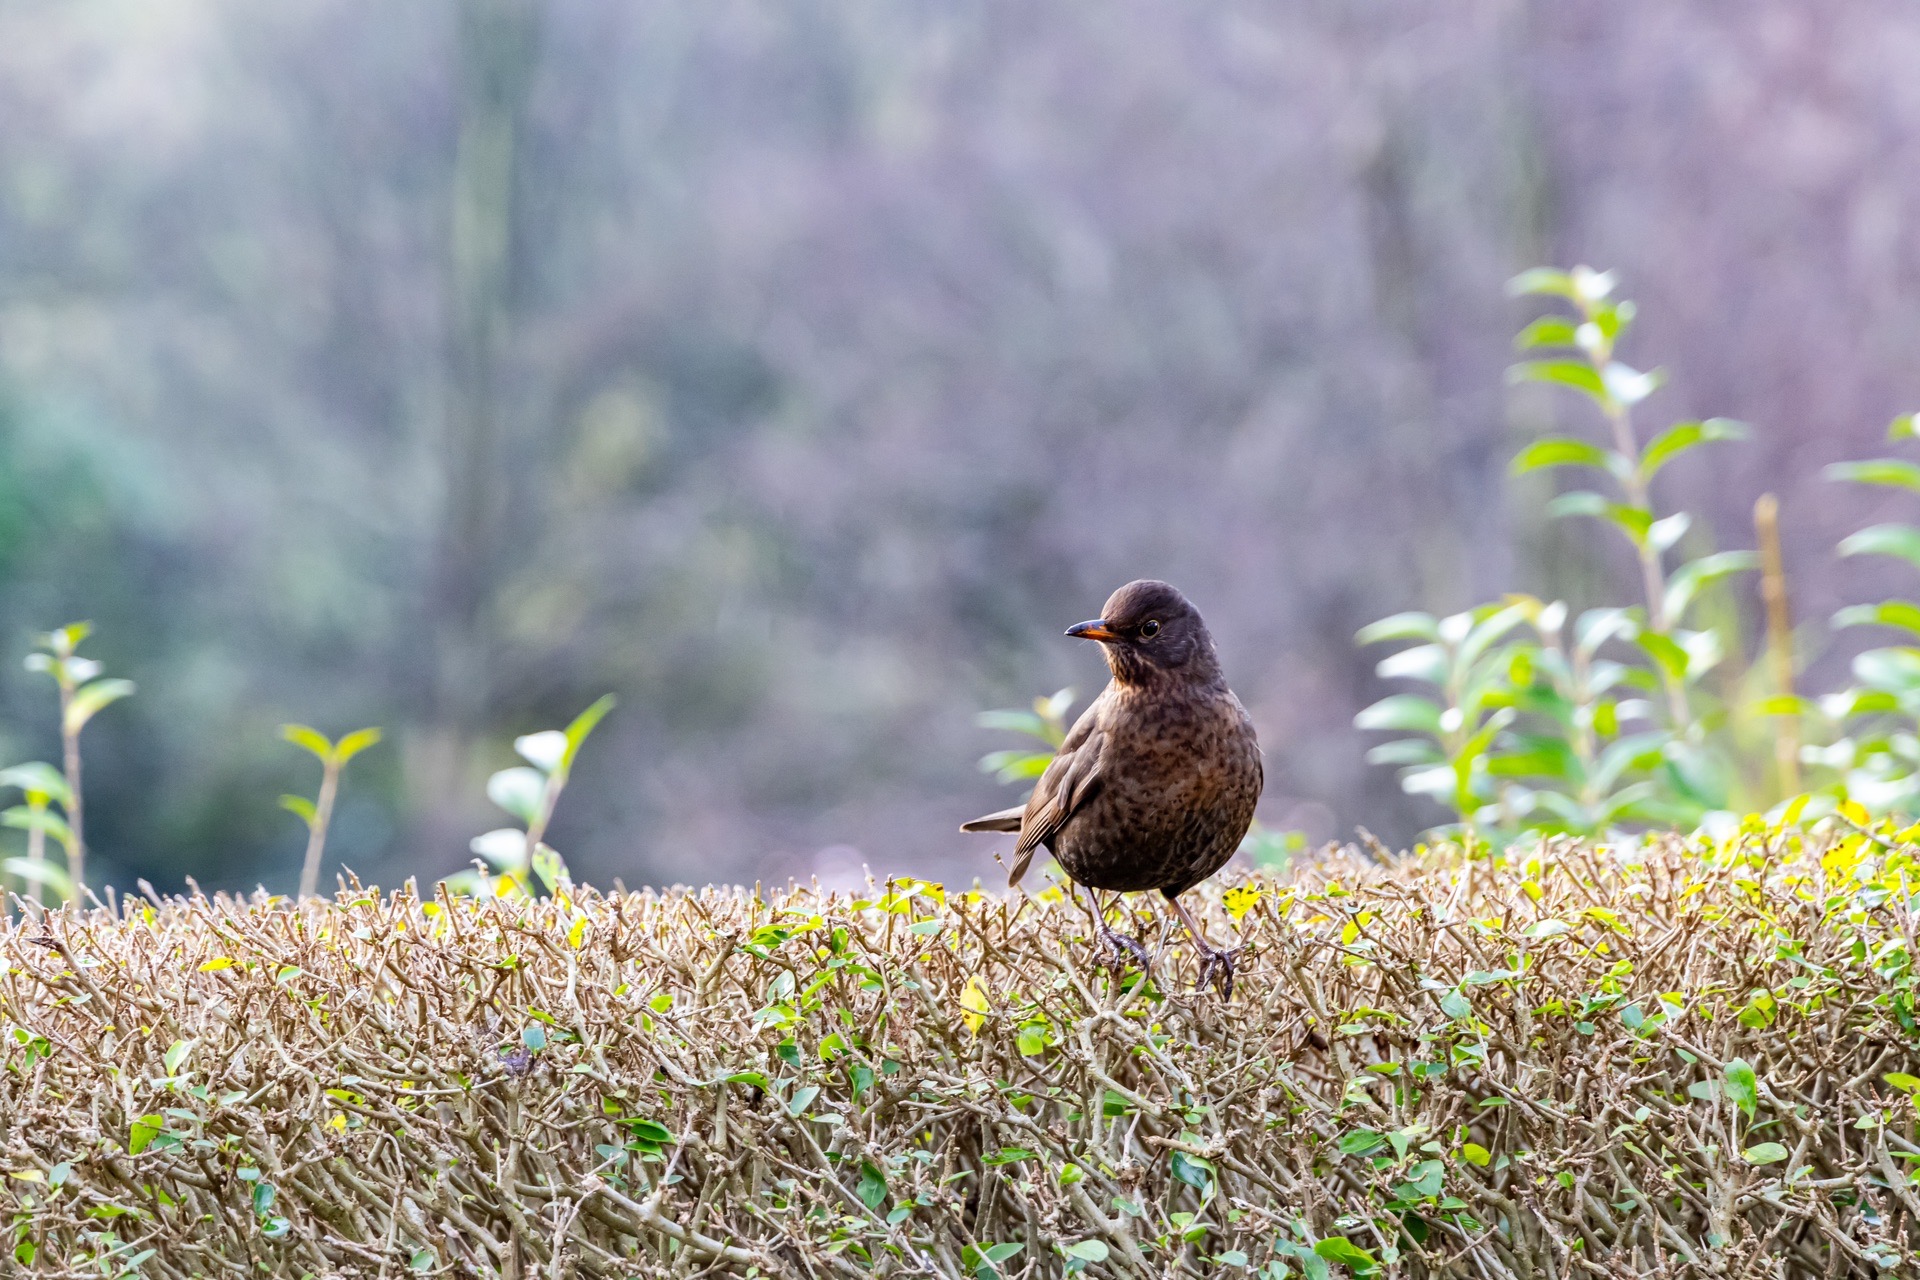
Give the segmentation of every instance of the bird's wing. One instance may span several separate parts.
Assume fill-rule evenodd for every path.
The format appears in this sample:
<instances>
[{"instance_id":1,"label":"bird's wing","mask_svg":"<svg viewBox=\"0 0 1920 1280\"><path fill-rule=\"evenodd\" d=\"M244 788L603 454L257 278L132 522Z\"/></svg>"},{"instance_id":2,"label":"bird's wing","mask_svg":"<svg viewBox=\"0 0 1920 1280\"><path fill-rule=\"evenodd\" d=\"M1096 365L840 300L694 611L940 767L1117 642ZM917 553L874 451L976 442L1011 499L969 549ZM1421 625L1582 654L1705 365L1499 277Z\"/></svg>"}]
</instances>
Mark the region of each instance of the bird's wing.
<instances>
[{"instance_id":1,"label":"bird's wing","mask_svg":"<svg viewBox=\"0 0 1920 1280\"><path fill-rule=\"evenodd\" d=\"M963 832L993 832L1014 833L1020 831L1026 807L1023 805L1000 811L963 823L959 829Z\"/></svg>"},{"instance_id":2,"label":"bird's wing","mask_svg":"<svg viewBox=\"0 0 1920 1280\"><path fill-rule=\"evenodd\" d=\"M1069 734L1039 780L1025 808L1009 884L1018 885L1037 848L1050 842L1070 817L1096 795L1103 781L1101 765L1107 738L1099 720L1104 697L1091 704Z\"/></svg>"}]
</instances>

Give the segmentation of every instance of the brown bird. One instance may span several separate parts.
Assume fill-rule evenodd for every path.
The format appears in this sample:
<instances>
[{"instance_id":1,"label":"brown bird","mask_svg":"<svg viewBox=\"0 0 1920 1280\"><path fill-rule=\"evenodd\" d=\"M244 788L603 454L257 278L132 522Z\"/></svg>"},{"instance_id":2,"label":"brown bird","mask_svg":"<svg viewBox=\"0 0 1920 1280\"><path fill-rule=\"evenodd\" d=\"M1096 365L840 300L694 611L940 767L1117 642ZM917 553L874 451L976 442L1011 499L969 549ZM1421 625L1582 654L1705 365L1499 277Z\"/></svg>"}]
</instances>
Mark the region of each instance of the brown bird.
<instances>
[{"instance_id":1,"label":"brown bird","mask_svg":"<svg viewBox=\"0 0 1920 1280\"><path fill-rule=\"evenodd\" d=\"M1099 618L1071 626L1065 634L1100 642L1113 679L1076 722L1024 805L967 822L961 831L1019 832L1009 884L1017 885L1039 847L1052 853L1071 880L1095 891L1095 921L1103 943L1116 954L1131 953L1146 967L1151 962L1142 944L1107 927L1096 892L1160 891L1191 934L1203 957L1200 985L1215 982L1223 998L1231 997L1235 953L1214 948L1178 898L1180 894L1214 874L1230 859L1249 828L1264 780L1261 754L1250 717L1226 684L1212 639L1200 615L1180 592L1164 582L1138 579L1111 595Z\"/></svg>"}]
</instances>

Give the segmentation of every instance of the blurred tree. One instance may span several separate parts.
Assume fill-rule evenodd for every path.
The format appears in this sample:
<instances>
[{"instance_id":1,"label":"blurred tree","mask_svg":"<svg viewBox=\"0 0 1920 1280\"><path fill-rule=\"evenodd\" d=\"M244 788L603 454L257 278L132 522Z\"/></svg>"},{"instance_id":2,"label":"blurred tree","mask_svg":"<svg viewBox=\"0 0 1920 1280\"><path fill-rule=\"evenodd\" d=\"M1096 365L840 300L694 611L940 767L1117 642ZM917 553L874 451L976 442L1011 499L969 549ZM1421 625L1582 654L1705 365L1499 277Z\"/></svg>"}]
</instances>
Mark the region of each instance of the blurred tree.
<instances>
[{"instance_id":1,"label":"blurred tree","mask_svg":"<svg viewBox=\"0 0 1920 1280\"><path fill-rule=\"evenodd\" d=\"M1564 590L1576 611L1633 585L1632 557L1568 526L1541 531L1542 493L1503 487L1504 461L1567 410L1500 384L1515 316L1500 283L1532 261L1606 261L1642 304L1642 341L1676 368L1669 409L1754 423L1737 460L1668 468L1660 500L1734 536L1762 488L1775 488L1796 618L1874 596L1878 566L1824 559L1869 513L1809 495L1820 463L1858 456L1916 388L1907 355L1920 328L1920 101L1906 91L1920 17L1886 0L1820 14L1780 0L1737 9L1498 0L1330 8L1297 0L863 6L838 0L431 0L418 4L0 0L0 389L1 764L47 757L46 698L15 669L33 634L76 616L100 623L101 658L143 691L89 730L88 838L100 876L293 888L303 843L274 800L309 781L272 743L279 723L390 726L395 749L357 760L327 850L369 877L460 866L512 740L616 689L623 709L583 760L550 839L583 879L665 880L803 873L823 845L857 845L874 864L960 874L981 864L950 827L995 801L973 712L1100 676L1057 632L1133 575L1171 577L1203 606L1269 747L1268 824L1327 837L1357 821L1397 841L1428 820L1364 754L1350 716L1385 692L1349 641L1365 621L1406 606L1446 615L1508 587ZM1810 654L1809 687L1831 687L1850 650Z\"/></svg>"}]
</instances>

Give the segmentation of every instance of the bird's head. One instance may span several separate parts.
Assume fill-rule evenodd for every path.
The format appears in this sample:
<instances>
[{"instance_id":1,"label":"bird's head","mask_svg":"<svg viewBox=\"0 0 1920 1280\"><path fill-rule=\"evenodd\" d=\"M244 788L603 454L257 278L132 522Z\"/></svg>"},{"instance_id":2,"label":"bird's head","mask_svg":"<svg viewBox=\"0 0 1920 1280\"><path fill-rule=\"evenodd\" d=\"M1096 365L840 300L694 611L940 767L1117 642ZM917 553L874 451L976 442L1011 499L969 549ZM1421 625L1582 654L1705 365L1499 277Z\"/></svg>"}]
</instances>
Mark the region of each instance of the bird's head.
<instances>
[{"instance_id":1,"label":"bird's head","mask_svg":"<svg viewBox=\"0 0 1920 1280\"><path fill-rule=\"evenodd\" d=\"M1099 642L1115 678L1125 684L1139 684L1166 677L1190 680L1212 680L1220 677L1216 653L1209 633L1199 613L1179 591L1165 582L1139 579L1120 588L1107 600L1100 617L1071 626L1065 634Z\"/></svg>"}]
</instances>

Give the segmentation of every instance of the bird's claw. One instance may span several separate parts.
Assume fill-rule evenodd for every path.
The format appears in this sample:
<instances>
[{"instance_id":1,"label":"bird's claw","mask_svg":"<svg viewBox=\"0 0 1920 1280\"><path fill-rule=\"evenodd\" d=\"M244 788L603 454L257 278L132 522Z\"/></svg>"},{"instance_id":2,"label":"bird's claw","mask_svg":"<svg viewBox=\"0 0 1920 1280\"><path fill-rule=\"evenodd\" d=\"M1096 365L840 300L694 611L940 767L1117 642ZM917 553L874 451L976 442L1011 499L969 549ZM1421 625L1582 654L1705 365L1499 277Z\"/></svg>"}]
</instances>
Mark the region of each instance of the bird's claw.
<instances>
[{"instance_id":1,"label":"bird's claw","mask_svg":"<svg viewBox=\"0 0 1920 1280\"><path fill-rule=\"evenodd\" d=\"M1145 946L1136 938L1109 928L1102 928L1099 935L1103 947L1109 954L1109 965L1117 972L1123 967L1126 960L1131 958L1144 973L1151 969L1151 957Z\"/></svg>"},{"instance_id":2,"label":"bird's claw","mask_svg":"<svg viewBox=\"0 0 1920 1280\"><path fill-rule=\"evenodd\" d=\"M1203 949L1200 976L1195 990L1205 990L1210 984L1216 989L1224 1002L1231 999L1235 974L1235 963L1244 948L1237 947L1229 950Z\"/></svg>"}]
</instances>

